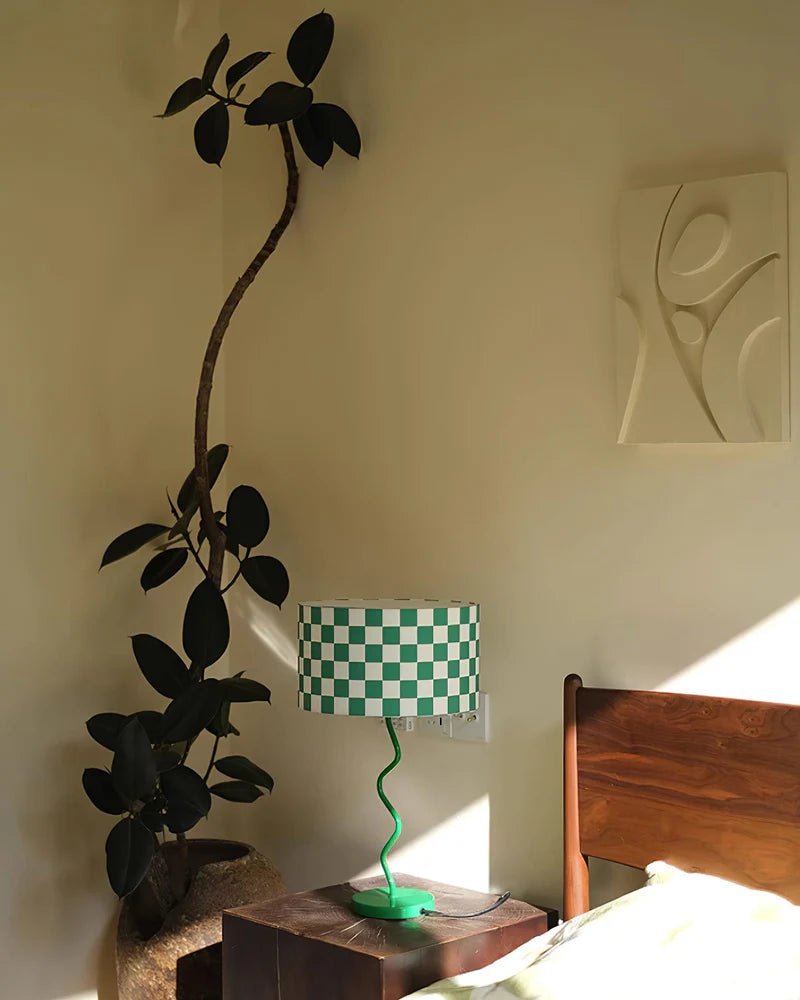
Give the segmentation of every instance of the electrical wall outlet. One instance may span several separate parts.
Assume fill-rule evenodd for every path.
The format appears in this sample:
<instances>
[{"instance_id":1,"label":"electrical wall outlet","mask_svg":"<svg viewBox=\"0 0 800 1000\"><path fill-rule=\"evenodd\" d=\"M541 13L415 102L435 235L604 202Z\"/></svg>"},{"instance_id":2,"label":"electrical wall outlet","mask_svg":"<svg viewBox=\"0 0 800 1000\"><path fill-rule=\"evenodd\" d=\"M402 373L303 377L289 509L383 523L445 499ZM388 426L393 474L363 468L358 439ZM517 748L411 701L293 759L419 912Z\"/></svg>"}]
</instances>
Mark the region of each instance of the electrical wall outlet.
<instances>
[{"instance_id":1,"label":"electrical wall outlet","mask_svg":"<svg viewBox=\"0 0 800 1000\"><path fill-rule=\"evenodd\" d=\"M485 693L478 693L478 705L476 709L470 712L460 713L450 716L451 722L451 738L458 740L480 742L489 742L489 699Z\"/></svg>"},{"instance_id":2,"label":"electrical wall outlet","mask_svg":"<svg viewBox=\"0 0 800 1000\"><path fill-rule=\"evenodd\" d=\"M480 742L489 742L489 698L485 693L479 693L477 708L470 712L426 717L422 717L417 720L419 731L428 735L463 741Z\"/></svg>"},{"instance_id":3,"label":"electrical wall outlet","mask_svg":"<svg viewBox=\"0 0 800 1000\"><path fill-rule=\"evenodd\" d=\"M409 733L414 731L416 719L413 717L400 717L398 718L391 718L391 724L395 731L403 733ZM380 720L382 726L384 724L383 720Z\"/></svg>"},{"instance_id":4,"label":"electrical wall outlet","mask_svg":"<svg viewBox=\"0 0 800 1000\"><path fill-rule=\"evenodd\" d=\"M435 716L431 716L419 717L418 724L419 731L429 735L447 738L451 738L451 717L448 715L439 715Z\"/></svg>"}]
</instances>

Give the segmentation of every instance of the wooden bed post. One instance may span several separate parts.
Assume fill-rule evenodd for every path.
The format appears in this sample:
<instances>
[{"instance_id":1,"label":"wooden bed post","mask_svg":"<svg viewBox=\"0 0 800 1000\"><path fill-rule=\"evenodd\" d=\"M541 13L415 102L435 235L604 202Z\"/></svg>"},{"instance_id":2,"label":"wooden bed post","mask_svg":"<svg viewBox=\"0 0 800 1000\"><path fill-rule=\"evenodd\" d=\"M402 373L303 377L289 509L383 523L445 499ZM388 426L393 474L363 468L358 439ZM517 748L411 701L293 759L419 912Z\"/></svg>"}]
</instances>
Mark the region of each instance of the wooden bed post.
<instances>
[{"instance_id":1,"label":"wooden bed post","mask_svg":"<svg viewBox=\"0 0 800 1000\"><path fill-rule=\"evenodd\" d=\"M587 857L581 853L579 817L577 742L577 694L582 685L582 679L577 674L570 674L564 680L563 785L563 800L564 822L563 834L564 866L563 876L564 888L563 916L566 920L589 910L589 877Z\"/></svg>"}]
</instances>

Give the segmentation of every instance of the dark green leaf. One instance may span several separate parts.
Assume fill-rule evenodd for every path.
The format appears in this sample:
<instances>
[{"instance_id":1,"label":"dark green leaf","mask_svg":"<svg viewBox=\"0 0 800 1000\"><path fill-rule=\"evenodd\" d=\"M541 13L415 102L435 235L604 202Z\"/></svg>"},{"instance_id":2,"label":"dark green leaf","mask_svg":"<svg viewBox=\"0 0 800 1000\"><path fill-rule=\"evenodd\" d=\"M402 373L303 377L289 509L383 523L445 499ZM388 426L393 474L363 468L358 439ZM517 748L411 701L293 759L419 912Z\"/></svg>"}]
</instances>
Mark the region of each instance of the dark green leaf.
<instances>
[{"instance_id":1,"label":"dark green leaf","mask_svg":"<svg viewBox=\"0 0 800 1000\"><path fill-rule=\"evenodd\" d=\"M356 126L349 114L337 105L322 103L313 104L309 112L313 117L315 128L328 134L333 141L345 152L354 157L358 158L361 150L361 142L360 135Z\"/></svg>"},{"instance_id":2,"label":"dark green leaf","mask_svg":"<svg viewBox=\"0 0 800 1000\"><path fill-rule=\"evenodd\" d=\"M228 456L229 448L226 444L219 444L214 446L208 451L207 458L210 488L212 488L218 478ZM192 505L197 509L196 490L194 471L193 468L186 478L178 494L177 503L179 511L184 512Z\"/></svg>"},{"instance_id":3,"label":"dark green leaf","mask_svg":"<svg viewBox=\"0 0 800 1000\"><path fill-rule=\"evenodd\" d=\"M180 85L173 93L169 99L166 109L162 115L156 116L163 118L171 116L184 110L203 96L205 89L200 78L191 78Z\"/></svg>"},{"instance_id":4,"label":"dark green leaf","mask_svg":"<svg viewBox=\"0 0 800 1000\"><path fill-rule=\"evenodd\" d=\"M242 561L242 574L245 580L256 593L265 600L280 607L288 594L289 588L289 578L286 570L280 561L271 556L252 556Z\"/></svg>"},{"instance_id":5,"label":"dark green leaf","mask_svg":"<svg viewBox=\"0 0 800 1000\"><path fill-rule=\"evenodd\" d=\"M238 703L243 702L263 701L270 702L271 692L267 687L259 682L244 677L230 677L219 680L223 698L229 701Z\"/></svg>"},{"instance_id":6,"label":"dark green leaf","mask_svg":"<svg viewBox=\"0 0 800 1000\"><path fill-rule=\"evenodd\" d=\"M146 679L157 692L167 698L176 698L190 683L190 672L178 654L167 644L158 638L148 634L138 634L131 637L134 655L139 666Z\"/></svg>"},{"instance_id":7,"label":"dark green leaf","mask_svg":"<svg viewBox=\"0 0 800 1000\"><path fill-rule=\"evenodd\" d=\"M229 93L232 90L233 86L247 74L267 58L272 53L264 51L258 51L250 54L230 66L226 73L226 86Z\"/></svg>"},{"instance_id":8,"label":"dark green leaf","mask_svg":"<svg viewBox=\"0 0 800 1000\"><path fill-rule=\"evenodd\" d=\"M182 800L192 804L204 816L211 809L211 801L206 783L196 771L184 765L181 765L164 774L161 784L163 792L169 802L173 800Z\"/></svg>"},{"instance_id":9,"label":"dark green leaf","mask_svg":"<svg viewBox=\"0 0 800 1000\"><path fill-rule=\"evenodd\" d=\"M154 750L154 755L157 771L160 773L170 770L179 764L182 758L182 754L173 749Z\"/></svg>"},{"instance_id":10,"label":"dark green leaf","mask_svg":"<svg viewBox=\"0 0 800 1000\"><path fill-rule=\"evenodd\" d=\"M142 725L152 746L161 742L163 731L163 716L160 712L149 710L136 712L130 718L137 718Z\"/></svg>"},{"instance_id":11,"label":"dark green leaf","mask_svg":"<svg viewBox=\"0 0 800 1000\"><path fill-rule=\"evenodd\" d=\"M184 547L166 549L154 556L148 563L143 571L140 581L142 588L146 592L166 582L179 572L186 562L188 555L188 549Z\"/></svg>"},{"instance_id":12,"label":"dark green leaf","mask_svg":"<svg viewBox=\"0 0 800 1000\"><path fill-rule=\"evenodd\" d=\"M164 826L164 821L163 812L165 805L163 797L158 797L145 805L138 815L138 817L145 826L153 833L158 833L162 831Z\"/></svg>"},{"instance_id":13,"label":"dark green leaf","mask_svg":"<svg viewBox=\"0 0 800 1000\"><path fill-rule=\"evenodd\" d=\"M230 735L240 735L239 730L231 723L229 718L231 702L224 699L217 714L207 727L207 731L211 733L215 736L226 737Z\"/></svg>"},{"instance_id":14,"label":"dark green leaf","mask_svg":"<svg viewBox=\"0 0 800 1000\"><path fill-rule=\"evenodd\" d=\"M169 804L164 815L164 822L169 830L174 834L185 833L192 829L206 814L200 813L189 804L179 801L174 801Z\"/></svg>"},{"instance_id":15,"label":"dark green leaf","mask_svg":"<svg viewBox=\"0 0 800 1000\"><path fill-rule=\"evenodd\" d=\"M128 720L120 730L111 768L111 775L115 788L126 802L144 801L150 797L155 785L157 775L155 761L148 736L140 721L135 717Z\"/></svg>"},{"instance_id":16,"label":"dark green leaf","mask_svg":"<svg viewBox=\"0 0 800 1000\"><path fill-rule=\"evenodd\" d=\"M259 492L251 486L242 485L235 488L231 494L227 504L226 521L228 537L246 548L253 548L259 545L266 537L269 527L269 515L267 506Z\"/></svg>"},{"instance_id":17,"label":"dark green leaf","mask_svg":"<svg viewBox=\"0 0 800 1000\"><path fill-rule=\"evenodd\" d=\"M186 766L181 765L163 774L161 781L162 789L167 799L166 824L172 833L185 833L210 812L211 798L206 783L198 773Z\"/></svg>"},{"instance_id":18,"label":"dark green leaf","mask_svg":"<svg viewBox=\"0 0 800 1000\"><path fill-rule=\"evenodd\" d=\"M333 151L333 140L325 128L318 128L316 118L313 114L315 106L313 104L307 113L294 119L293 126L299 143L308 158L314 163L322 168L329 160Z\"/></svg>"},{"instance_id":19,"label":"dark green leaf","mask_svg":"<svg viewBox=\"0 0 800 1000\"><path fill-rule=\"evenodd\" d=\"M222 694L217 679L206 679L197 684L193 684L169 705L164 714L164 738L166 742L176 743L194 738L208 725L218 712L221 702Z\"/></svg>"},{"instance_id":20,"label":"dark green leaf","mask_svg":"<svg viewBox=\"0 0 800 1000\"><path fill-rule=\"evenodd\" d=\"M247 781L272 791L274 784L272 777L268 773L245 757L240 755L233 755L216 760L215 767L219 772L231 778Z\"/></svg>"},{"instance_id":21,"label":"dark green leaf","mask_svg":"<svg viewBox=\"0 0 800 1000\"><path fill-rule=\"evenodd\" d=\"M138 886L147 873L152 860L154 848L153 835L143 823L136 819L126 818L119 821L111 830L106 841L106 858L108 878L112 888L120 898L126 896Z\"/></svg>"},{"instance_id":22,"label":"dark green leaf","mask_svg":"<svg viewBox=\"0 0 800 1000\"><path fill-rule=\"evenodd\" d=\"M198 509L199 504L194 500L192 503L179 517L176 514L176 520L170 529L167 539L167 545L173 541L177 541L178 537L187 535L190 523Z\"/></svg>"},{"instance_id":23,"label":"dark green leaf","mask_svg":"<svg viewBox=\"0 0 800 1000\"><path fill-rule=\"evenodd\" d=\"M229 131L229 115L227 106L219 101L205 110L197 120L194 130L195 145L199 155L206 163L220 165L228 145Z\"/></svg>"},{"instance_id":24,"label":"dark green leaf","mask_svg":"<svg viewBox=\"0 0 800 1000\"><path fill-rule=\"evenodd\" d=\"M205 91L214 86L213 85L218 71L229 49L229 38L227 34L223 34L223 36L210 52L205 64L202 76L202 86Z\"/></svg>"},{"instance_id":25,"label":"dark green leaf","mask_svg":"<svg viewBox=\"0 0 800 1000\"><path fill-rule=\"evenodd\" d=\"M324 63L332 43L334 32L334 21L331 15L323 11L309 18L298 26L290 39L287 50L287 59L291 68L299 80L308 86L314 80Z\"/></svg>"},{"instance_id":26,"label":"dark green leaf","mask_svg":"<svg viewBox=\"0 0 800 1000\"><path fill-rule=\"evenodd\" d=\"M169 530L167 526L150 523L138 526L125 532L110 543L103 555L100 568L135 552L146 544Z\"/></svg>"},{"instance_id":27,"label":"dark green leaf","mask_svg":"<svg viewBox=\"0 0 800 1000\"><path fill-rule=\"evenodd\" d=\"M246 781L235 780L216 783L209 788L210 792L224 799L237 802L253 802L264 794L256 785Z\"/></svg>"},{"instance_id":28,"label":"dark green leaf","mask_svg":"<svg viewBox=\"0 0 800 1000\"><path fill-rule=\"evenodd\" d=\"M128 717L119 713L99 713L90 718L86 723L89 734L94 740L104 747L112 751L116 749L117 739L121 728L128 721Z\"/></svg>"},{"instance_id":29,"label":"dark green leaf","mask_svg":"<svg viewBox=\"0 0 800 1000\"><path fill-rule=\"evenodd\" d=\"M224 653L227 648L230 636L229 619L224 599L215 584L206 578L198 585L190 596L185 613L183 625L183 647L192 664L203 670L218 660Z\"/></svg>"},{"instance_id":30,"label":"dark green leaf","mask_svg":"<svg viewBox=\"0 0 800 1000\"><path fill-rule=\"evenodd\" d=\"M250 104L244 116L245 123L251 125L269 125L282 123L293 119L306 112L312 101L313 97L311 90L285 82L276 82L271 85L257 98Z\"/></svg>"},{"instance_id":31,"label":"dark green leaf","mask_svg":"<svg viewBox=\"0 0 800 1000\"><path fill-rule=\"evenodd\" d=\"M88 768L83 771L82 781L83 787L87 795L95 807L108 814L118 815L126 811L126 804L115 789L110 775L107 771L96 768Z\"/></svg>"}]
</instances>

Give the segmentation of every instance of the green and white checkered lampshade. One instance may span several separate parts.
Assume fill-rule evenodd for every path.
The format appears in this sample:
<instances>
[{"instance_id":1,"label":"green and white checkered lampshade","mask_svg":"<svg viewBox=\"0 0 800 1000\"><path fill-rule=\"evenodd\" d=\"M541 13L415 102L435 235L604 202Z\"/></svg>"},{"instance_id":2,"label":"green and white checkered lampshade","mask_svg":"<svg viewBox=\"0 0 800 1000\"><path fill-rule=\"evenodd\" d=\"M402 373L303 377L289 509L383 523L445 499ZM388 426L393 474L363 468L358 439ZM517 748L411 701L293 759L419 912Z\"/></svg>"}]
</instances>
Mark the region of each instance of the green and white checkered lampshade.
<instances>
[{"instance_id":1,"label":"green and white checkered lampshade","mask_svg":"<svg viewBox=\"0 0 800 1000\"><path fill-rule=\"evenodd\" d=\"M298 639L299 705L301 709L328 714L390 718L452 714L474 710L478 704L480 607L476 603L427 600L353 600L306 601L299 605Z\"/></svg>"}]
</instances>

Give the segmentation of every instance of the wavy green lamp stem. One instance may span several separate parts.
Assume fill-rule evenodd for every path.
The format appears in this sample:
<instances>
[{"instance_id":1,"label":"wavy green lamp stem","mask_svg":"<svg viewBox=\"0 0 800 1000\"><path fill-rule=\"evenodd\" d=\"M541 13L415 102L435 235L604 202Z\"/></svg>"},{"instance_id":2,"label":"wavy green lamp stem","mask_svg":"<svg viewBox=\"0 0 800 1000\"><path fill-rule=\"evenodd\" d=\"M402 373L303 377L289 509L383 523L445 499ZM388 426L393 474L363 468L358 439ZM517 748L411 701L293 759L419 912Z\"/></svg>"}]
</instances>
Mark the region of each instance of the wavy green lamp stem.
<instances>
[{"instance_id":1,"label":"wavy green lamp stem","mask_svg":"<svg viewBox=\"0 0 800 1000\"><path fill-rule=\"evenodd\" d=\"M396 899L396 886L387 862L388 854L402 833L402 820L383 790L383 780L389 773L397 767L401 760L401 748L391 719L386 717L385 722L395 753L394 759L381 772L377 780L377 791L381 800L395 822L395 829L380 853L380 862L389 887L390 904L394 906Z\"/></svg>"},{"instance_id":2,"label":"wavy green lamp stem","mask_svg":"<svg viewBox=\"0 0 800 1000\"><path fill-rule=\"evenodd\" d=\"M380 852L380 861L388 888L367 889L354 893L351 902L354 911L361 916L380 919L401 920L417 918L435 907L435 900L432 893L424 889L408 887L397 887L388 865L387 856L403 831L401 818L383 790L383 781L397 766L401 759L401 747L391 718L385 718L385 724L394 749L394 759L381 772L377 780L377 792L382 802L394 820L395 830Z\"/></svg>"}]
</instances>

